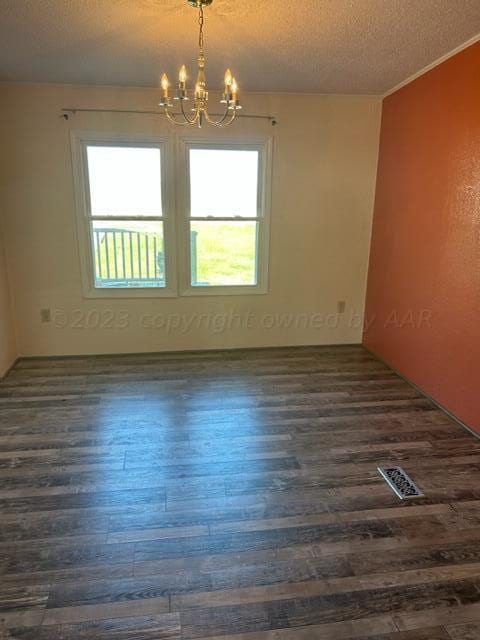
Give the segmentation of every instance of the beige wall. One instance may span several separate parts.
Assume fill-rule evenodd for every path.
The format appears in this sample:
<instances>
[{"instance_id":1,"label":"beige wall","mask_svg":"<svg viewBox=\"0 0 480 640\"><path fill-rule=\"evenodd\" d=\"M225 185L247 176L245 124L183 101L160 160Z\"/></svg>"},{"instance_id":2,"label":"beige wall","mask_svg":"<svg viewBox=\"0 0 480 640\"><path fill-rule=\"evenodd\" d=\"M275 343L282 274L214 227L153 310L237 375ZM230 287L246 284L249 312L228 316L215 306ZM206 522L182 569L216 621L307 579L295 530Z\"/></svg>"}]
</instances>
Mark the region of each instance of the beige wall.
<instances>
[{"instance_id":1,"label":"beige wall","mask_svg":"<svg viewBox=\"0 0 480 640\"><path fill-rule=\"evenodd\" d=\"M1 179L12 284L15 291L17 337L20 354L70 354L285 345L352 343L360 342L374 193L381 103L377 98L256 94L243 97L247 112L274 114L279 120L276 128L263 121L244 120L226 131L226 135L273 135L274 143L269 290L268 295L163 299L88 300L83 297L76 235L69 130L164 134L172 129L161 117L105 114L78 114L67 123L60 116L61 107L131 108L154 109L159 95L154 90L34 85L1 85L0 110L2 149ZM112 310L115 325L121 311L128 315L128 328L98 328L95 315L88 312ZM52 308L54 322L47 324L40 323L40 308ZM160 326L170 316L172 328L146 328L154 315ZM346 314L337 317L337 301L346 300Z\"/></svg>"},{"instance_id":2,"label":"beige wall","mask_svg":"<svg viewBox=\"0 0 480 640\"><path fill-rule=\"evenodd\" d=\"M16 348L14 330L12 319L10 294L7 271L4 248L4 240L0 221L0 378L5 374L13 363L16 357Z\"/></svg>"}]
</instances>

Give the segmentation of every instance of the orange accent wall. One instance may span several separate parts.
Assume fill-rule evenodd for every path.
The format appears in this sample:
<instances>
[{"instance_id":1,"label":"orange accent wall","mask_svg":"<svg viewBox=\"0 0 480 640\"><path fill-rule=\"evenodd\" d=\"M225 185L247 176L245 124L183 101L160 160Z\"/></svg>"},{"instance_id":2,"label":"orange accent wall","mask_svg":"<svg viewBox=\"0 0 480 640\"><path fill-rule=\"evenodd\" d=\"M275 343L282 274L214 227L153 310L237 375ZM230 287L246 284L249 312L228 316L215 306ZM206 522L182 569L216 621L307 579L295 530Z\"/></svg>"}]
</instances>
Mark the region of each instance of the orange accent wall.
<instances>
[{"instance_id":1,"label":"orange accent wall","mask_svg":"<svg viewBox=\"0 0 480 640\"><path fill-rule=\"evenodd\" d=\"M480 43L476 43L385 99L383 107L378 174L367 294L364 343L394 368L407 377L468 425L480 432Z\"/></svg>"}]
</instances>

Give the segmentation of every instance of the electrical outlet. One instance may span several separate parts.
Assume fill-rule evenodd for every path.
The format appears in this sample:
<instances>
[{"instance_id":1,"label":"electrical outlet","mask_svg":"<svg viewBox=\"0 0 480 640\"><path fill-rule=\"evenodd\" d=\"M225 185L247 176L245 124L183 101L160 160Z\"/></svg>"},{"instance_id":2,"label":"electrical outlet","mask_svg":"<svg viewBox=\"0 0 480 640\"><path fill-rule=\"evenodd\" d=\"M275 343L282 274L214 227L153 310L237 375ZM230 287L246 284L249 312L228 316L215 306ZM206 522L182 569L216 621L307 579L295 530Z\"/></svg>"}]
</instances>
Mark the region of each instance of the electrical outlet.
<instances>
[{"instance_id":1,"label":"electrical outlet","mask_svg":"<svg viewBox=\"0 0 480 640\"><path fill-rule=\"evenodd\" d=\"M345 313L346 305L346 301L338 301L337 306L337 312L338 314L342 314Z\"/></svg>"},{"instance_id":2,"label":"electrical outlet","mask_svg":"<svg viewBox=\"0 0 480 640\"><path fill-rule=\"evenodd\" d=\"M49 309L41 309L40 312L41 322L43 323L47 323L51 322L51 310Z\"/></svg>"}]
</instances>

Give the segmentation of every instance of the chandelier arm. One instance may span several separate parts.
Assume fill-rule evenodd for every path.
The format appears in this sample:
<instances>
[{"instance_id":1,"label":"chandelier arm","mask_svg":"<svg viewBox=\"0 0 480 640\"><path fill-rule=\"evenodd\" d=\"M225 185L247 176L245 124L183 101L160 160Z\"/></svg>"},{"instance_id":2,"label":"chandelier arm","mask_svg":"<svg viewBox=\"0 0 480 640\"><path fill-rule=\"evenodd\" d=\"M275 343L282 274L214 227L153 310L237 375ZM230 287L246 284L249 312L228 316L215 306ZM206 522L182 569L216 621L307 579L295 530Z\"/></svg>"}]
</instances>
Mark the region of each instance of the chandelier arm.
<instances>
[{"instance_id":1,"label":"chandelier arm","mask_svg":"<svg viewBox=\"0 0 480 640\"><path fill-rule=\"evenodd\" d=\"M205 114L207 122L214 125L219 126L226 120L229 114L229 104L227 103L226 105L224 114L216 121L211 118L207 111Z\"/></svg>"},{"instance_id":2,"label":"chandelier arm","mask_svg":"<svg viewBox=\"0 0 480 640\"><path fill-rule=\"evenodd\" d=\"M181 111L183 116L188 124L192 125L195 124L198 118L199 112L198 108L196 106L195 109L194 116L190 118L189 117L185 112L183 102L185 101L181 100L180 101Z\"/></svg>"},{"instance_id":3,"label":"chandelier arm","mask_svg":"<svg viewBox=\"0 0 480 640\"><path fill-rule=\"evenodd\" d=\"M166 107L164 111L167 118L169 122L178 126L186 126L190 124L193 124L189 121L178 121L175 117L175 116L170 113Z\"/></svg>"},{"instance_id":4,"label":"chandelier arm","mask_svg":"<svg viewBox=\"0 0 480 640\"><path fill-rule=\"evenodd\" d=\"M220 119L215 121L209 116L207 112L205 114L206 119L208 123L214 126L221 127L226 127L234 121L236 117L236 109L232 110L229 118L229 111L228 106L224 115Z\"/></svg>"},{"instance_id":5,"label":"chandelier arm","mask_svg":"<svg viewBox=\"0 0 480 640\"><path fill-rule=\"evenodd\" d=\"M237 113L234 109L229 119L222 123L214 126L217 126L221 128L227 127L229 125L235 120L237 116Z\"/></svg>"}]
</instances>

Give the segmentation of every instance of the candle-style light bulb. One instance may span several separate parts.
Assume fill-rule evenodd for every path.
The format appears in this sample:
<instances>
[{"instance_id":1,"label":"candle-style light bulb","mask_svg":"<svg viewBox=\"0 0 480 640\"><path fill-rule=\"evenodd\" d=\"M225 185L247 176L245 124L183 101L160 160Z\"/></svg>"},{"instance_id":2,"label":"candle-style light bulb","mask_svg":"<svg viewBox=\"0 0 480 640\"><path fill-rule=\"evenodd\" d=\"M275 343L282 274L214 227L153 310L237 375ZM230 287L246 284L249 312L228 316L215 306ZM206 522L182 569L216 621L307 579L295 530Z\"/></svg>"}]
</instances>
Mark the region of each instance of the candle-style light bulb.
<instances>
[{"instance_id":1,"label":"candle-style light bulb","mask_svg":"<svg viewBox=\"0 0 480 640\"><path fill-rule=\"evenodd\" d=\"M170 83L168 77L166 73L163 73L162 77L161 78L161 86L163 90L164 94L164 97L168 97L168 89L170 85Z\"/></svg>"},{"instance_id":2,"label":"candle-style light bulb","mask_svg":"<svg viewBox=\"0 0 480 640\"><path fill-rule=\"evenodd\" d=\"M233 76L230 90L231 92L231 99L229 103L229 108L235 111L242 108L238 97L239 88L236 80Z\"/></svg>"},{"instance_id":3,"label":"candle-style light bulb","mask_svg":"<svg viewBox=\"0 0 480 640\"><path fill-rule=\"evenodd\" d=\"M229 104L232 99L232 92L231 85L232 87L233 76L231 70L227 67L224 78L224 91L223 96L220 103Z\"/></svg>"},{"instance_id":4,"label":"candle-style light bulb","mask_svg":"<svg viewBox=\"0 0 480 640\"><path fill-rule=\"evenodd\" d=\"M168 77L166 73L162 74L160 83L163 91L163 96L160 101L159 105L163 107L167 107L170 106L169 103L169 89L170 83Z\"/></svg>"},{"instance_id":5,"label":"candle-style light bulb","mask_svg":"<svg viewBox=\"0 0 480 640\"><path fill-rule=\"evenodd\" d=\"M180 85L185 85L187 77L187 70L185 65L182 65L179 72L179 81Z\"/></svg>"}]
</instances>

